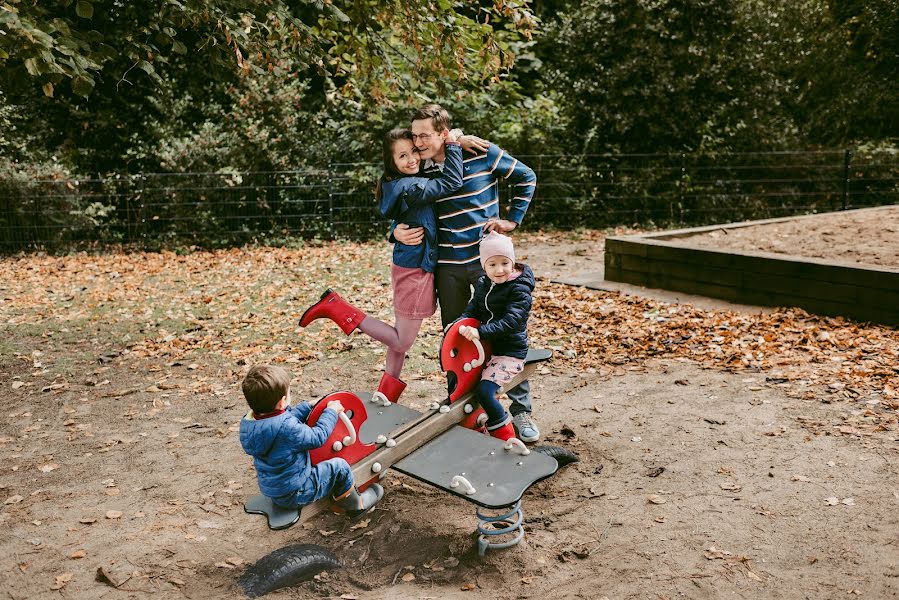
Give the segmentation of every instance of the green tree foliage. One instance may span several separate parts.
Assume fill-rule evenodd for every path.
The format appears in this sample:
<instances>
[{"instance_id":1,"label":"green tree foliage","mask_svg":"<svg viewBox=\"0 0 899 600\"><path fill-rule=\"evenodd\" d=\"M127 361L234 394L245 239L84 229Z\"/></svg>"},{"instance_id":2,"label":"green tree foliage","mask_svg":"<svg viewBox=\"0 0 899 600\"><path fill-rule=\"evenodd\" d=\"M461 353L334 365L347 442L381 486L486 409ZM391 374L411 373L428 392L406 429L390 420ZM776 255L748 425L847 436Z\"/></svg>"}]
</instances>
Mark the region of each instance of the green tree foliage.
<instances>
[{"instance_id":1,"label":"green tree foliage","mask_svg":"<svg viewBox=\"0 0 899 600\"><path fill-rule=\"evenodd\" d=\"M43 3L9 0L0 4L0 64L13 73L23 68L50 97L61 83L68 80L75 95L90 96L99 76L113 77L123 84L134 70L142 71L161 84L160 72L174 60L197 52L204 53L212 63L232 64L247 74L282 73L285 59L295 68L313 69L326 76L342 78L344 84L378 96L402 83L390 80L398 64L410 63L419 71L439 73L451 80L491 80L512 66L509 44L518 34L529 35L535 23L525 4L516 0L500 0L495 3L472 4L458 0L335 1L229 0L202 1L190 0L143 1L49 0Z\"/></svg>"},{"instance_id":2,"label":"green tree foliage","mask_svg":"<svg viewBox=\"0 0 899 600\"><path fill-rule=\"evenodd\" d=\"M808 0L797 4L787 4L786 19L779 24L782 39L792 39L799 50L788 58L799 91L791 105L794 117L803 129L807 140L824 144L844 144L848 142L882 139L899 136L899 21L899 4L892 0Z\"/></svg>"},{"instance_id":3,"label":"green tree foliage","mask_svg":"<svg viewBox=\"0 0 899 600\"><path fill-rule=\"evenodd\" d=\"M377 136L366 136L369 129L425 100L511 87L505 75L513 63L515 47L531 34L535 20L523 2L506 0L480 5L457 0L324 2L236 1L99 2L60 0L37 3L11 0L0 4L0 89L5 89L11 120L22 131L37 133L31 152L55 155L81 172L135 171L201 167L285 168L285 156L294 164L359 158Z\"/></svg>"},{"instance_id":4,"label":"green tree foliage","mask_svg":"<svg viewBox=\"0 0 899 600\"><path fill-rule=\"evenodd\" d=\"M782 85L752 46L752 33L733 2L717 0L591 0L562 14L550 27L545 39L554 39L553 47L543 51L550 86L565 91L566 107L573 129L571 134L574 145L585 151L655 152L769 146L780 137L772 109Z\"/></svg>"}]
</instances>

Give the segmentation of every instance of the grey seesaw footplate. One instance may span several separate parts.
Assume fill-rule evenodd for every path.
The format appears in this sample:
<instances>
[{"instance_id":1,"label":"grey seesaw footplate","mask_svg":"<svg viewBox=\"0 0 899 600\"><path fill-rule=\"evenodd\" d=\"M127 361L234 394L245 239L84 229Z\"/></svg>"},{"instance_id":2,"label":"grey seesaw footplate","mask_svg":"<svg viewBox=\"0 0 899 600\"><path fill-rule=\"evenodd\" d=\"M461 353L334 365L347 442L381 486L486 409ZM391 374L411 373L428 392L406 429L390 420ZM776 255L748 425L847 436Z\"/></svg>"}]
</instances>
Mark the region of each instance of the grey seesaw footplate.
<instances>
[{"instance_id":1,"label":"grey seesaw footplate","mask_svg":"<svg viewBox=\"0 0 899 600\"><path fill-rule=\"evenodd\" d=\"M246 513L253 514L261 514L266 516L269 528L273 530L279 530L289 528L299 520L301 511L301 507L290 509L286 509L275 505L271 499L262 495L255 495L246 502L244 508Z\"/></svg>"},{"instance_id":2,"label":"grey seesaw footplate","mask_svg":"<svg viewBox=\"0 0 899 600\"><path fill-rule=\"evenodd\" d=\"M375 444L379 435L388 436L403 424L408 423L420 417L422 413L402 405L393 403L388 406L384 406L370 402L372 394L364 392L355 394L364 402L367 416L358 433L358 438L362 444Z\"/></svg>"},{"instance_id":3,"label":"grey seesaw footplate","mask_svg":"<svg viewBox=\"0 0 899 600\"><path fill-rule=\"evenodd\" d=\"M454 426L433 440L393 465L394 469L486 508L501 508L511 506L520 500L523 494L531 485L554 474L559 467L556 459L538 452L523 455L504 449L504 442L475 431L458 426ZM462 475L475 489L474 494L467 494L463 486L451 487L452 480L455 475Z\"/></svg>"}]
</instances>

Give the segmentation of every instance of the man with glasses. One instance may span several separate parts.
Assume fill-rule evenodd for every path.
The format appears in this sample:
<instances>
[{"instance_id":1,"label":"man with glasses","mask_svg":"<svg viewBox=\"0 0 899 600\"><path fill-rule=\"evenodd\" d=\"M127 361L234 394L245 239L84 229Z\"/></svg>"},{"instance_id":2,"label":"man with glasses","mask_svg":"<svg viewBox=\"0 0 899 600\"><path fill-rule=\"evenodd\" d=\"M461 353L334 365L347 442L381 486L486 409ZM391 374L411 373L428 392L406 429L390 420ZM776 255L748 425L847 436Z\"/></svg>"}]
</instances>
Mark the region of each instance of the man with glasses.
<instances>
[{"instance_id":1,"label":"man with glasses","mask_svg":"<svg viewBox=\"0 0 899 600\"><path fill-rule=\"evenodd\" d=\"M479 244L482 236L491 231L506 233L513 231L522 221L536 189L536 175L531 169L495 145L474 136L465 136L460 140L465 148L476 155L463 161L463 187L451 195L436 201L435 206L438 218L438 247L436 283L442 323L444 328L460 317L470 300L473 286L484 273L479 260ZM426 104L413 114L411 126L413 141L423 163L422 173L427 174L442 170L445 159L445 142L450 126L450 114L438 104ZM532 411L529 384L526 380L506 393L511 400L510 411L519 439L526 442L536 442L540 436L539 429L530 417ZM424 229L399 223L392 234L391 241L415 246L423 241ZM506 180L515 190L506 220L499 217L499 179Z\"/></svg>"}]
</instances>

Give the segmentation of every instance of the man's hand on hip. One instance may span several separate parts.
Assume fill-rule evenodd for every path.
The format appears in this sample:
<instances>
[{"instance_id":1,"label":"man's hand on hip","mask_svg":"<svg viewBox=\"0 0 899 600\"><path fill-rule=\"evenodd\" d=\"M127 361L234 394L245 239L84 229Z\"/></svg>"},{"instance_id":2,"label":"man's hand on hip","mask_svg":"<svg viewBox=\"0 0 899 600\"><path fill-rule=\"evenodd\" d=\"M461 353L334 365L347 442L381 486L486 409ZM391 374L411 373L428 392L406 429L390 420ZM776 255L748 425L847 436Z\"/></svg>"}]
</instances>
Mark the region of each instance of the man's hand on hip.
<instances>
[{"instance_id":1,"label":"man's hand on hip","mask_svg":"<svg viewBox=\"0 0 899 600\"><path fill-rule=\"evenodd\" d=\"M394 238L400 243L406 245L417 245L421 244L424 238L424 228L420 227L410 228L408 224L400 223L395 227L393 234Z\"/></svg>"},{"instance_id":2,"label":"man's hand on hip","mask_svg":"<svg viewBox=\"0 0 899 600\"><path fill-rule=\"evenodd\" d=\"M487 233L494 231L498 233L508 233L512 231L517 227L517 223L508 220L500 219L492 219L484 226L484 231Z\"/></svg>"}]
</instances>

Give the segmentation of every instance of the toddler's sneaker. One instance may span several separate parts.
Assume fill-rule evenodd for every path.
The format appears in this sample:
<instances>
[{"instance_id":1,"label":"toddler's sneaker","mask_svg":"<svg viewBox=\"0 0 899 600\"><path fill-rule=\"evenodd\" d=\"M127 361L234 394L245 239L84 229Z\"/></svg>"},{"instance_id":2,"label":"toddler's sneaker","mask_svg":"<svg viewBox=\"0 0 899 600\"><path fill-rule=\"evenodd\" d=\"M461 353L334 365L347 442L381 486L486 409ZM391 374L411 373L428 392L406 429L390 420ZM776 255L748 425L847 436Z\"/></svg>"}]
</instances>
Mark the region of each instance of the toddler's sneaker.
<instances>
[{"instance_id":1,"label":"toddler's sneaker","mask_svg":"<svg viewBox=\"0 0 899 600\"><path fill-rule=\"evenodd\" d=\"M540 433L536 424L532 421L530 413L523 412L514 416L512 422L520 440L524 442L531 443L538 441L540 437Z\"/></svg>"}]
</instances>

